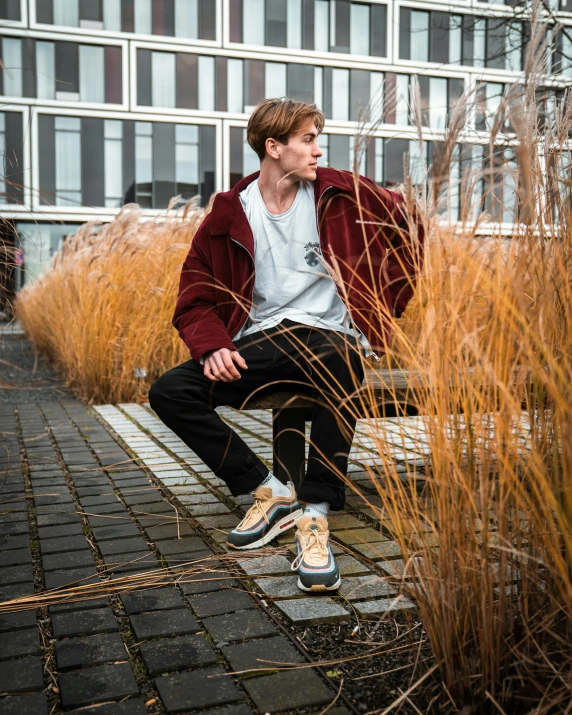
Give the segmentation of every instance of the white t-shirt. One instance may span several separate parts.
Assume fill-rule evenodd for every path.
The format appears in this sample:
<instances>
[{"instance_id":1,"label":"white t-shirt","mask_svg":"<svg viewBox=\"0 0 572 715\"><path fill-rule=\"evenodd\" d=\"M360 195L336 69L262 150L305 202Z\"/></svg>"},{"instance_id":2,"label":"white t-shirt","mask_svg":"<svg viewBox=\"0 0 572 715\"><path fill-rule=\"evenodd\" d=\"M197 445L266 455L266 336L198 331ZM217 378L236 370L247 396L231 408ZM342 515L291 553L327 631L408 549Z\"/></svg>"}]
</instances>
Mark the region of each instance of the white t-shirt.
<instances>
[{"instance_id":1,"label":"white t-shirt","mask_svg":"<svg viewBox=\"0 0 572 715\"><path fill-rule=\"evenodd\" d=\"M302 181L292 205L285 213L273 214L268 211L260 191L257 178L239 196L254 235L255 281L252 306L249 317L238 333L233 337L233 341L260 330L271 328L286 318L305 325L342 332L354 336L347 309L340 297L335 283L329 273L322 256L318 234L313 182ZM368 340L358 328L358 336L367 356L373 354Z\"/></svg>"}]
</instances>

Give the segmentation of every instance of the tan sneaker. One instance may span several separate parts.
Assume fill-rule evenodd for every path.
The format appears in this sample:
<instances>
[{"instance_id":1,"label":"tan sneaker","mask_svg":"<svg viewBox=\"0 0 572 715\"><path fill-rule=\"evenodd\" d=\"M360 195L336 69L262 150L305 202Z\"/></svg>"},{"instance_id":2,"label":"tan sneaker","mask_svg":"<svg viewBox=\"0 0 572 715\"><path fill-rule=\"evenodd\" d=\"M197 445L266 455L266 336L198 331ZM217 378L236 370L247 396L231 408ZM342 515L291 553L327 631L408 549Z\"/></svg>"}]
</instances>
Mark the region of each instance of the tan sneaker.
<instances>
[{"instance_id":1,"label":"tan sneaker","mask_svg":"<svg viewBox=\"0 0 572 715\"><path fill-rule=\"evenodd\" d=\"M290 489L290 495L286 497L281 496L273 497L271 488L261 485L254 493L255 501L239 525L228 534L226 545L236 549L253 549L258 548L268 543L281 533L296 525L297 520L303 512L298 501L293 483L289 481L287 485Z\"/></svg>"},{"instance_id":2,"label":"tan sneaker","mask_svg":"<svg viewBox=\"0 0 572 715\"><path fill-rule=\"evenodd\" d=\"M298 570L298 587L305 591L315 591L334 590L340 587L341 580L336 561L329 544L329 533L327 519L323 517L302 516L297 523L296 541L297 555L292 564L292 570Z\"/></svg>"}]
</instances>

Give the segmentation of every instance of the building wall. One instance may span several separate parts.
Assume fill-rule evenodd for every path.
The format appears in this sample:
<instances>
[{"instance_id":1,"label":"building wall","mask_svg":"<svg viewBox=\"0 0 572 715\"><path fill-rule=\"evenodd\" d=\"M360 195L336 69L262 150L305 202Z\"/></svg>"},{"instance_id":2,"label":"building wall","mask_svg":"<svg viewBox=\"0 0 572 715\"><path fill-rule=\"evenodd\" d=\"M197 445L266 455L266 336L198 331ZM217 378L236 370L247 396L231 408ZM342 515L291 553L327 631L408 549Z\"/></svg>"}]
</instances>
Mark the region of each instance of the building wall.
<instances>
[{"instance_id":1,"label":"building wall","mask_svg":"<svg viewBox=\"0 0 572 715\"><path fill-rule=\"evenodd\" d=\"M203 206L213 191L228 190L239 178L258 168L258 160L244 139L250 111L262 98L283 95L316 102L328 120L319 142L324 151L321 163L348 169L354 164L356 126L363 121L373 122L372 140L360 154L360 171L386 187L401 181L406 160L415 180L422 177L444 135L447 120L463 90L479 80L486 82L469 108L469 122L457 148L449 191L442 211L453 221L460 217L459 181L465 167L485 164L489 119L507 88L520 80L527 38L526 11L512 2L382 0L51 0L0 0L0 96L0 140L3 145L0 199L3 215L16 221L24 235L32 224L69 223L71 227L91 218L111 219L123 204L137 201L150 215L165 208L173 195L185 200L198 194ZM488 171L493 191L482 181L476 190L488 195L482 202L497 222L511 223L514 192L509 168L515 163L510 148L501 148ZM547 106L561 95L572 78L572 43L563 32L548 36L553 50L547 72L553 75ZM548 0L547 19L562 24L572 38L572 0ZM424 142L421 153L410 105L418 86Z\"/></svg>"}]
</instances>

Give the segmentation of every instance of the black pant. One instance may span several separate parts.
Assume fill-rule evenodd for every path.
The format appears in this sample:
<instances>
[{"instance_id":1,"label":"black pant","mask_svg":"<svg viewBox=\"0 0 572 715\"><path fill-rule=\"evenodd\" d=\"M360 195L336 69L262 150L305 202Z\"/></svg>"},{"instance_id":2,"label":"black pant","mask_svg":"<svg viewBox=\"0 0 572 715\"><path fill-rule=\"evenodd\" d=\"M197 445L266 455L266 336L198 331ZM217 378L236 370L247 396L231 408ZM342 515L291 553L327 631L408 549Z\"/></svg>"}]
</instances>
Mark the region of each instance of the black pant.
<instances>
[{"instance_id":1,"label":"black pant","mask_svg":"<svg viewBox=\"0 0 572 715\"><path fill-rule=\"evenodd\" d=\"M345 501L345 486L331 465L345 476L356 421L351 410L340 403L361 385L364 373L355 338L334 331L312 328L284 319L280 325L242 338L234 343L248 366L246 370L235 364L242 377L232 382L212 381L203 375L203 367L191 360L172 368L155 381L149 391L149 404L163 422L199 456L215 475L225 481L233 495L247 494L260 485L270 472L260 459L215 411L218 406L241 407L247 397L255 393L261 397L279 391L288 391L313 398L313 411L307 471L298 492L300 500L312 503L327 501L333 511L342 509Z\"/></svg>"}]
</instances>

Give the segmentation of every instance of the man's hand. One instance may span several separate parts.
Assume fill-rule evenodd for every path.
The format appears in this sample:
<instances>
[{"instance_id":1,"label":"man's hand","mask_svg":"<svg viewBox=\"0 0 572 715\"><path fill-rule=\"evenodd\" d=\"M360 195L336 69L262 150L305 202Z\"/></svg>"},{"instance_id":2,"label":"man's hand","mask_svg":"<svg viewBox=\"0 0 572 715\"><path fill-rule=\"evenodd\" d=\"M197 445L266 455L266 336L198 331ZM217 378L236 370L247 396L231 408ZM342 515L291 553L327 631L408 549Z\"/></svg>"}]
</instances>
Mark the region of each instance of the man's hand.
<instances>
[{"instance_id":1,"label":"man's hand","mask_svg":"<svg viewBox=\"0 0 572 715\"><path fill-rule=\"evenodd\" d=\"M204 375L212 381L219 381L228 382L237 380L242 377L234 364L235 361L242 369L248 369L247 365L238 351L233 351L223 348L207 353L204 364Z\"/></svg>"}]
</instances>

